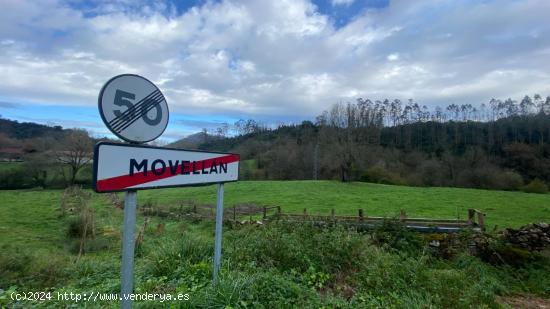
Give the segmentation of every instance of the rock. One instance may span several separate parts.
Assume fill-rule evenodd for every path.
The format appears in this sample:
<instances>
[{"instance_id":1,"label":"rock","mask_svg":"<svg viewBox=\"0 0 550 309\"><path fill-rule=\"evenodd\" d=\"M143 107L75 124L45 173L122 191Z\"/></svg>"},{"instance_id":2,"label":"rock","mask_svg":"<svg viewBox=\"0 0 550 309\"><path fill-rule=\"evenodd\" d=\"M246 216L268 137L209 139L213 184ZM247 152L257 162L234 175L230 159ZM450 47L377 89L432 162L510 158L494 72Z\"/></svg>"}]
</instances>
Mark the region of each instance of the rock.
<instances>
[{"instance_id":1,"label":"rock","mask_svg":"<svg viewBox=\"0 0 550 309\"><path fill-rule=\"evenodd\" d=\"M524 248L532 251L536 251L545 250L543 249L550 246L550 229L548 223L538 223L534 224L530 224L523 226L518 229L513 229L509 228L504 231L501 235L505 241L520 248Z\"/></svg>"},{"instance_id":2,"label":"rock","mask_svg":"<svg viewBox=\"0 0 550 309\"><path fill-rule=\"evenodd\" d=\"M429 245L433 247L438 247L440 246L440 242L438 240L434 240L430 242L429 241Z\"/></svg>"}]
</instances>

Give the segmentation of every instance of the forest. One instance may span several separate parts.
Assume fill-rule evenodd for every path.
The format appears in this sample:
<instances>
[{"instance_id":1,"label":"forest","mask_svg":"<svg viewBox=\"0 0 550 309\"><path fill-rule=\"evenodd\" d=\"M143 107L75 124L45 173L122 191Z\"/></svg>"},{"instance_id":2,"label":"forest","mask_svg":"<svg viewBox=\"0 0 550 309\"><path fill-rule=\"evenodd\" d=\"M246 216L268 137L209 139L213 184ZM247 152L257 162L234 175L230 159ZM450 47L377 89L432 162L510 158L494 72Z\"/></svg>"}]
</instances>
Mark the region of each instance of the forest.
<instances>
[{"instance_id":1,"label":"forest","mask_svg":"<svg viewBox=\"0 0 550 309\"><path fill-rule=\"evenodd\" d=\"M316 118L315 122L305 121L298 125L282 125L272 130L251 120L235 123L237 135L230 138L206 136L198 147L202 149L232 151L240 152L242 159L251 161L244 165L242 176L246 179L338 179L342 181L360 181L421 186L453 186L509 190L526 189L545 190L546 184L550 179L549 142L550 134L550 96L543 100L540 95L526 96L521 101L492 99L489 103L478 106L449 104L446 108L436 107L433 111L411 100L405 103L399 100L373 101L359 98L355 103L335 104Z\"/></svg>"},{"instance_id":2,"label":"forest","mask_svg":"<svg viewBox=\"0 0 550 309\"><path fill-rule=\"evenodd\" d=\"M546 192L550 177L550 97L542 98L539 94L518 100L491 99L488 103L475 106L471 104L439 106L431 109L414 101L358 99L354 102L335 104L311 121L307 120L299 124L281 124L273 128L251 119L238 121L232 125L225 124L216 129L201 132L167 145L168 147L234 152L240 154L243 161L240 175L242 180L332 179L345 182L358 181L400 185L464 187L535 192ZM2 187L48 186L49 182L58 187L74 183L87 184L91 183L90 162L93 144L100 140L81 130L72 130L0 119L0 154L9 159L22 161L18 170L0 170Z\"/></svg>"}]
</instances>

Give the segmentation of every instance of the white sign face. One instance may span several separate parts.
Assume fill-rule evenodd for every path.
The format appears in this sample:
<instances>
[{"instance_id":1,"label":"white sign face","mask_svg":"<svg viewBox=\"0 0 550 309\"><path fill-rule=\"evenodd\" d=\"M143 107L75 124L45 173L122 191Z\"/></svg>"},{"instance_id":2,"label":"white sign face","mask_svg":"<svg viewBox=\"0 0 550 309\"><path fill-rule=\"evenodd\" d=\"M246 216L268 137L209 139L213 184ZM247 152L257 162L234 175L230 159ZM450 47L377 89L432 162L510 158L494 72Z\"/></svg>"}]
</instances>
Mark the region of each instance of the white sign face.
<instances>
[{"instance_id":1,"label":"white sign face","mask_svg":"<svg viewBox=\"0 0 550 309\"><path fill-rule=\"evenodd\" d=\"M176 149L100 142L95 146L94 155L94 176L93 183L95 192L109 192L182 186L237 181L239 169L239 155L235 154L182 150Z\"/></svg>"},{"instance_id":2,"label":"white sign face","mask_svg":"<svg viewBox=\"0 0 550 309\"><path fill-rule=\"evenodd\" d=\"M100 114L107 127L117 136L125 141L141 143L152 141L161 135L164 131L168 123L169 116L168 105L162 93L153 83L141 76L129 74L124 74L115 77L108 81L103 87L100 92L98 102Z\"/></svg>"}]
</instances>

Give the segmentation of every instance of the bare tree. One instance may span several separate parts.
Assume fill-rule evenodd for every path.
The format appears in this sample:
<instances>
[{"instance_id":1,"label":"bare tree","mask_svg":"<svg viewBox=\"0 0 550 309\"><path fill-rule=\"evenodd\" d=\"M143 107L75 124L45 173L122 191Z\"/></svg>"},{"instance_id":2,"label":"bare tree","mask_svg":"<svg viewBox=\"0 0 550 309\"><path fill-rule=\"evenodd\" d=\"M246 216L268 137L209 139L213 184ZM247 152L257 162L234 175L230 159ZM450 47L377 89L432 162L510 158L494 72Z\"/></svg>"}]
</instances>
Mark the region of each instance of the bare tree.
<instances>
[{"instance_id":1,"label":"bare tree","mask_svg":"<svg viewBox=\"0 0 550 309\"><path fill-rule=\"evenodd\" d=\"M227 123L222 123L221 126L215 129L216 135L220 137L226 137L229 131L229 124Z\"/></svg>"},{"instance_id":2,"label":"bare tree","mask_svg":"<svg viewBox=\"0 0 550 309\"><path fill-rule=\"evenodd\" d=\"M239 119L238 121L234 123L234 125L237 135L245 135L246 133L246 128L245 130L246 122L246 121L242 119Z\"/></svg>"},{"instance_id":3,"label":"bare tree","mask_svg":"<svg viewBox=\"0 0 550 309\"><path fill-rule=\"evenodd\" d=\"M74 184L78 172L87 164L91 162L93 155L93 141L85 130L73 130L65 136L59 145L55 153L57 161L65 165L69 166L71 174L70 175L70 184Z\"/></svg>"}]
</instances>

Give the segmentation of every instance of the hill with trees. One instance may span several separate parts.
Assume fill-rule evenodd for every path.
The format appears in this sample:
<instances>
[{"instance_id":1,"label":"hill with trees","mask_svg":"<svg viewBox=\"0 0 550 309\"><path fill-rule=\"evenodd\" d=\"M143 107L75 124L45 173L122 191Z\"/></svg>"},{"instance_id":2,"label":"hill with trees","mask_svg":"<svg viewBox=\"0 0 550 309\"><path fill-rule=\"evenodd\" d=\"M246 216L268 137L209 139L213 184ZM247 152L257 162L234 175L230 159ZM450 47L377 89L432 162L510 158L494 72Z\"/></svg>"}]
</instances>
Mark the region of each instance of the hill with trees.
<instances>
[{"instance_id":1,"label":"hill with trees","mask_svg":"<svg viewBox=\"0 0 550 309\"><path fill-rule=\"evenodd\" d=\"M231 126L225 124L211 133L205 130L168 145L172 147L239 153L243 161L241 165L241 180L281 179L328 179L422 186L450 186L510 190L522 189L531 192L546 192L550 177L550 96L543 100L540 94L517 101L493 99L479 106L451 104L445 107L427 108L412 100L405 102L398 100L374 101L360 98L352 103L334 105L311 121L269 128L253 120L240 120ZM89 170L80 179L78 175L89 160L95 140L84 131L0 119L0 151L4 160L24 159L26 168L21 173L28 186L45 183L40 175L54 166L61 166L55 174L65 183L91 183ZM9 173L0 177L6 181L15 177ZM228 136L230 129L235 133Z\"/></svg>"},{"instance_id":2,"label":"hill with trees","mask_svg":"<svg viewBox=\"0 0 550 309\"><path fill-rule=\"evenodd\" d=\"M431 110L411 100L405 103L398 100L373 101L359 98L355 103L336 104L316 118L315 122L305 121L298 125L282 125L271 130L252 120L242 120L234 125L237 136L222 138L207 138L191 146L197 149L238 152L246 162L240 175L245 179L338 179L344 181L362 181L423 186L454 186L514 190L522 188L529 190L525 185L535 181L534 185L544 192L550 179L550 96L543 100L538 94L533 97L525 96L521 101L492 99L489 103L476 107L470 104L462 105L451 104L445 108L437 107Z\"/></svg>"},{"instance_id":3,"label":"hill with trees","mask_svg":"<svg viewBox=\"0 0 550 309\"><path fill-rule=\"evenodd\" d=\"M50 126L0 118L0 188L13 189L39 186L44 187L62 187L79 182L85 184L91 184L91 168L88 164L93 156L93 146L97 140L90 137L86 130L74 129L64 129L60 126ZM87 171L77 179L77 175L83 170Z\"/></svg>"}]
</instances>

